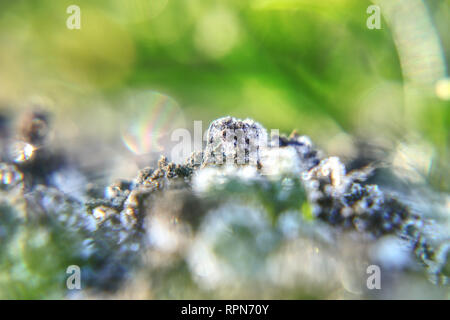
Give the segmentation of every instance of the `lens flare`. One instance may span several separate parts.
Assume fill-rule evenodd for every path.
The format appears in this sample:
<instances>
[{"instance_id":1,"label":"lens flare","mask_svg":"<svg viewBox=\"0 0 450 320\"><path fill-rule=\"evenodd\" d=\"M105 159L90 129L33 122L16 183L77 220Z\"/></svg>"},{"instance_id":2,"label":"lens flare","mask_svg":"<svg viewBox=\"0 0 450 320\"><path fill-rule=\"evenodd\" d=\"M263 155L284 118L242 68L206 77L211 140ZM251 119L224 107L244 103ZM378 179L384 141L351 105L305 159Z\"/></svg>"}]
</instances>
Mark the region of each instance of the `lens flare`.
<instances>
[{"instance_id":1,"label":"lens flare","mask_svg":"<svg viewBox=\"0 0 450 320\"><path fill-rule=\"evenodd\" d=\"M22 141L16 141L10 145L9 154L13 161L17 163L22 163L30 160L33 156L36 149L34 146L26 142Z\"/></svg>"},{"instance_id":2,"label":"lens flare","mask_svg":"<svg viewBox=\"0 0 450 320\"><path fill-rule=\"evenodd\" d=\"M125 107L127 116L122 127L122 139L128 149L137 155L142 155L154 152L163 152L165 144L169 142L171 132L177 128L183 127L184 123L184 118L181 110L175 100L166 95L153 91L149 91L131 95L126 100Z\"/></svg>"}]
</instances>

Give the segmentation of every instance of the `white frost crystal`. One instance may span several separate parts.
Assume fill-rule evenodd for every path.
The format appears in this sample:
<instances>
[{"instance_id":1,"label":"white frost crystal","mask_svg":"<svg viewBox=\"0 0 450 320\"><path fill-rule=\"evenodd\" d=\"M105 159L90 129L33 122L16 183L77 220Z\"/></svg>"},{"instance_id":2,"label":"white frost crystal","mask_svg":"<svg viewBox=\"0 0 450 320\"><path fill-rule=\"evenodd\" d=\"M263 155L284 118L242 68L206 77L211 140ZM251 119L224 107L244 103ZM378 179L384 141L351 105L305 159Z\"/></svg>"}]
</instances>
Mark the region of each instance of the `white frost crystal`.
<instances>
[{"instance_id":1,"label":"white frost crystal","mask_svg":"<svg viewBox=\"0 0 450 320\"><path fill-rule=\"evenodd\" d=\"M211 123L207 133L207 142L203 164L204 166L210 164L220 165L225 164L236 164L240 165L249 164L256 166L260 164L260 151L262 147L267 145L267 133L264 127L258 123L250 119L242 120L227 116L216 120Z\"/></svg>"},{"instance_id":2,"label":"white frost crystal","mask_svg":"<svg viewBox=\"0 0 450 320\"><path fill-rule=\"evenodd\" d=\"M195 193L201 194L212 190L228 182L233 179L241 181L243 183L260 179L260 177L255 167L251 166L247 166L240 168L236 168L232 166L225 166L221 168L209 167L203 168L195 172L193 176L192 183L192 187Z\"/></svg>"},{"instance_id":3,"label":"white frost crystal","mask_svg":"<svg viewBox=\"0 0 450 320\"><path fill-rule=\"evenodd\" d=\"M329 190L341 195L346 189L347 185L352 182L346 178L346 170L344 164L340 161L338 157L330 157L321 161L319 165L308 172L305 176L306 180L315 179L321 179L326 178L328 179L333 190Z\"/></svg>"},{"instance_id":4,"label":"white frost crystal","mask_svg":"<svg viewBox=\"0 0 450 320\"><path fill-rule=\"evenodd\" d=\"M262 155L262 174L270 176L296 175L300 174L302 170L300 160L298 156L297 151L291 146L280 148L264 148L261 153Z\"/></svg>"}]
</instances>

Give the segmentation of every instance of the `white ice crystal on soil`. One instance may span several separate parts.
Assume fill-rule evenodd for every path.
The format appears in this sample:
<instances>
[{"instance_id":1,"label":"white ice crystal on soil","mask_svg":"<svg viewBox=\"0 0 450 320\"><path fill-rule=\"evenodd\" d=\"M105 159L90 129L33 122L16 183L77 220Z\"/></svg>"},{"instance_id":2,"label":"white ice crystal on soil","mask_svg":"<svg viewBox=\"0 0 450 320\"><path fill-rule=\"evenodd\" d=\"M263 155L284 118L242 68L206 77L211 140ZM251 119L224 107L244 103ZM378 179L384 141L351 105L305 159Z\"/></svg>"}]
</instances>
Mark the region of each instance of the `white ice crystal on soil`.
<instances>
[{"instance_id":1,"label":"white ice crystal on soil","mask_svg":"<svg viewBox=\"0 0 450 320\"><path fill-rule=\"evenodd\" d=\"M228 164L236 164L240 165L244 164L259 165L260 161L260 151L261 147L267 145L268 139L266 129L256 122L250 119L241 120L229 116L218 119L212 122L209 127L207 133L207 143L204 155L204 165L211 164L219 165Z\"/></svg>"}]
</instances>

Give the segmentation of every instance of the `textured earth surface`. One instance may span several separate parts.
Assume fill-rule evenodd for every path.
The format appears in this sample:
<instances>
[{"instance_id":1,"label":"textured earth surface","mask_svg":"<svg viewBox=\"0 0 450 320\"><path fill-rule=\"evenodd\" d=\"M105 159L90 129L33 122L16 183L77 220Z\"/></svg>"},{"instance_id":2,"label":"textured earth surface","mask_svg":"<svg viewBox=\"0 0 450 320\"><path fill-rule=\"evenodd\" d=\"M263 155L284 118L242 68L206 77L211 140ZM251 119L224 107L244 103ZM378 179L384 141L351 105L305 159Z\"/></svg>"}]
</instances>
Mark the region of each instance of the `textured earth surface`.
<instances>
[{"instance_id":1,"label":"textured earth surface","mask_svg":"<svg viewBox=\"0 0 450 320\"><path fill-rule=\"evenodd\" d=\"M421 193L425 205L413 197L368 182L377 168L366 166L348 171L339 158L324 156L307 137L296 134L269 137L263 126L250 119L242 120L226 117L213 121L208 130L205 148L178 165L161 156L155 167L144 167L131 181L114 177L115 182L105 187L90 181L90 175L68 158L65 151L54 148L48 141L50 126L49 115L41 111L25 113L16 128L2 130L0 174L0 298L325 298L449 298L450 251L448 195L434 196ZM82 290L68 290L66 284L67 266L80 266ZM370 266L378 266L381 276L381 289L370 290ZM71 185L79 185L83 185L79 192L69 192Z\"/></svg>"}]
</instances>

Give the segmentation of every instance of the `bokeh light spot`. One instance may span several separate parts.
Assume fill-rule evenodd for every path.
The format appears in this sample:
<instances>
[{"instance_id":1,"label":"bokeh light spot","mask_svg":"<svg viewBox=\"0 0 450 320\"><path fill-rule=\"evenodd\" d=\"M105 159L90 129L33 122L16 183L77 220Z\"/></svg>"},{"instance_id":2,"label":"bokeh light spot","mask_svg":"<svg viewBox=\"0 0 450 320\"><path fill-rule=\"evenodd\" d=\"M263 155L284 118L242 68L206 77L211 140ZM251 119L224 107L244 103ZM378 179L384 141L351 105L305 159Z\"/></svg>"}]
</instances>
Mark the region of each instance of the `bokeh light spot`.
<instances>
[{"instance_id":1,"label":"bokeh light spot","mask_svg":"<svg viewBox=\"0 0 450 320\"><path fill-rule=\"evenodd\" d=\"M448 78L443 78L445 79L438 80L436 84L435 91L436 89L436 94L440 99L445 100L450 100L450 79Z\"/></svg>"},{"instance_id":2,"label":"bokeh light spot","mask_svg":"<svg viewBox=\"0 0 450 320\"><path fill-rule=\"evenodd\" d=\"M230 11L224 8L215 8L204 15L199 21L197 25L197 29L195 35L195 43L198 49L211 58L220 58L229 53L238 42L240 36L240 32L237 19Z\"/></svg>"}]
</instances>

